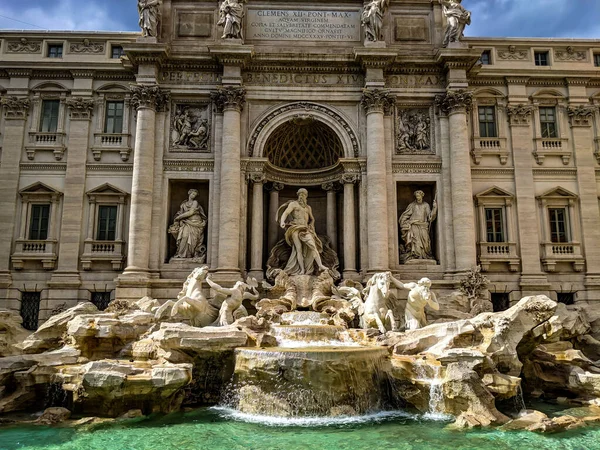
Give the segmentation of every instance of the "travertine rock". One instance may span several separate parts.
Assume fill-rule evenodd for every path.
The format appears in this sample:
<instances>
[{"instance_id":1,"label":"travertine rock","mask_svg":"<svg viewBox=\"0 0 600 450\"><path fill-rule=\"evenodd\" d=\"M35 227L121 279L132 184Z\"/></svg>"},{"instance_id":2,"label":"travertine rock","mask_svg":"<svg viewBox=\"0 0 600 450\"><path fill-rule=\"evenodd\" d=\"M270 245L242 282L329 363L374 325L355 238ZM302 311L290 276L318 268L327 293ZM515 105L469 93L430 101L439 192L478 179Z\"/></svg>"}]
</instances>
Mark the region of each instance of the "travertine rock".
<instances>
[{"instance_id":1,"label":"travertine rock","mask_svg":"<svg viewBox=\"0 0 600 450\"><path fill-rule=\"evenodd\" d=\"M20 315L12 311L4 310L0 310L0 357L15 355L21 353L21 352L17 345L21 343L30 333L21 326L22 322L22 319Z\"/></svg>"},{"instance_id":2,"label":"travertine rock","mask_svg":"<svg viewBox=\"0 0 600 450\"><path fill-rule=\"evenodd\" d=\"M69 419L71 415L71 411L65 408L61 407L50 407L45 410L42 415L38 418L36 422L40 424L47 425L51 425L60 423L65 421Z\"/></svg>"},{"instance_id":3,"label":"travertine rock","mask_svg":"<svg viewBox=\"0 0 600 450\"><path fill-rule=\"evenodd\" d=\"M82 315L98 313L97 307L93 304L89 302L83 302L57 315L51 317L23 342L22 347L24 353L31 354L40 353L49 350L57 349L63 344L62 341L63 336L67 330L68 323L76 317Z\"/></svg>"}]
</instances>

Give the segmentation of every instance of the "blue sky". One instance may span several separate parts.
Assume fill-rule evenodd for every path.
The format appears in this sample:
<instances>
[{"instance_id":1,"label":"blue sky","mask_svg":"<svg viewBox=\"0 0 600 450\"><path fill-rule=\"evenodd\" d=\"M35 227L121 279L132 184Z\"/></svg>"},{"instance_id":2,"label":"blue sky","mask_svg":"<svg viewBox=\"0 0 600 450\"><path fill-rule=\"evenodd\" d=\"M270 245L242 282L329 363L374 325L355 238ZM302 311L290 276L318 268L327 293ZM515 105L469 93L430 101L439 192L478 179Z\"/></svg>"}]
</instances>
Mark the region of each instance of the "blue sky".
<instances>
[{"instance_id":1,"label":"blue sky","mask_svg":"<svg viewBox=\"0 0 600 450\"><path fill-rule=\"evenodd\" d=\"M467 36L546 37L600 38L600 0L463 0L464 6L473 12L473 23L467 30ZM137 21L136 0L0 0L0 17L0 29L35 29L34 24L44 29L61 30L99 30L122 31L138 30ZM10 20L5 17L19 20L28 24Z\"/></svg>"}]
</instances>

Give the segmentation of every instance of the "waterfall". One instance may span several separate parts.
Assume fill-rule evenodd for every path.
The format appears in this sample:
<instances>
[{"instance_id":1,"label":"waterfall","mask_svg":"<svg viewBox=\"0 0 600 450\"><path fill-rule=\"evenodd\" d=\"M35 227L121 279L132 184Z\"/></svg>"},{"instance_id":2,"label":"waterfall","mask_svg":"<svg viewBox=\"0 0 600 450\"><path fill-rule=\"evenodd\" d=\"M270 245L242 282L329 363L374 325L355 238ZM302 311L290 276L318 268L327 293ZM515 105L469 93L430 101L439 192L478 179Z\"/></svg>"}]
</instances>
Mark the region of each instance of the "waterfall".
<instances>
[{"instance_id":1,"label":"waterfall","mask_svg":"<svg viewBox=\"0 0 600 450\"><path fill-rule=\"evenodd\" d=\"M417 381L424 386L428 386L429 390L428 408L424 416L429 419L438 420L444 420L448 418L444 411L445 411L445 401L443 393L443 379L441 375L441 365L435 364L430 364L425 360L421 361L415 361L414 366L415 373L417 377L415 381Z\"/></svg>"}]
</instances>

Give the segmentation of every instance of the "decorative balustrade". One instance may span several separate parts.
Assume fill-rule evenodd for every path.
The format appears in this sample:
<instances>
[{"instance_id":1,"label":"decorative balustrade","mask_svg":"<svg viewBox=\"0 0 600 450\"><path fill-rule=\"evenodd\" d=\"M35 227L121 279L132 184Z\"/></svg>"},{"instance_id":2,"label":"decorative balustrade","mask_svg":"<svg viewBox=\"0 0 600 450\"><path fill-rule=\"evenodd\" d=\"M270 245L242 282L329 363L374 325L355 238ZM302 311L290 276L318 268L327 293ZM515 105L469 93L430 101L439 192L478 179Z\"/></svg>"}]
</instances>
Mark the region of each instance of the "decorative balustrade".
<instances>
[{"instance_id":1,"label":"decorative balustrade","mask_svg":"<svg viewBox=\"0 0 600 450\"><path fill-rule=\"evenodd\" d=\"M492 263L504 263L508 264L511 271L518 271L520 262L520 259L517 253L517 247L516 243L509 243L501 242L497 243L483 242L478 243L479 259L483 271L487 271Z\"/></svg>"},{"instance_id":2,"label":"decorative balustrade","mask_svg":"<svg viewBox=\"0 0 600 450\"><path fill-rule=\"evenodd\" d=\"M84 253L81 258L81 262L84 270L91 270L93 265L97 263L108 263L112 266L113 270L121 270L125 258L124 254L125 244L123 241L108 241L86 240L84 244Z\"/></svg>"},{"instance_id":3,"label":"decorative balustrade","mask_svg":"<svg viewBox=\"0 0 600 450\"><path fill-rule=\"evenodd\" d=\"M556 269L556 265L561 262L572 263L574 270L578 272L583 270L584 268L585 261L581 251L581 244L577 242L570 242L568 243L542 243L542 261L547 272L554 272Z\"/></svg>"},{"instance_id":4,"label":"decorative balustrade","mask_svg":"<svg viewBox=\"0 0 600 450\"><path fill-rule=\"evenodd\" d=\"M122 161L128 161L131 152L130 139L130 134L120 134L98 133L94 135L94 144L92 151L95 160L99 161L103 152L117 152L120 154Z\"/></svg>"},{"instance_id":5,"label":"decorative balustrade","mask_svg":"<svg viewBox=\"0 0 600 450\"><path fill-rule=\"evenodd\" d=\"M52 151L57 161L62 160L65 149L65 134L58 132L29 132L29 142L26 148L26 153L29 160L34 160L36 151Z\"/></svg>"},{"instance_id":6,"label":"decorative balustrade","mask_svg":"<svg viewBox=\"0 0 600 450\"><path fill-rule=\"evenodd\" d=\"M493 138L484 138L478 137L472 139L472 147L471 152L472 158L475 164L479 165L483 156L497 156L500 160L501 164L504 165L507 163L509 154L507 150L506 142L506 138L501 138L497 137Z\"/></svg>"},{"instance_id":7,"label":"decorative balustrade","mask_svg":"<svg viewBox=\"0 0 600 450\"><path fill-rule=\"evenodd\" d=\"M24 268L26 261L41 262L44 269L49 270L54 269L57 258L57 242L54 240L30 240L20 239L16 241L15 250L11 258L13 265L16 270L20 270Z\"/></svg>"},{"instance_id":8,"label":"decorative balustrade","mask_svg":"<svg viewBox=\"0 0 600 450\"><path fill-rule=\"evenodd\" d=\"M568 144L568 139L558 138L539 138L535 139L536 145L533 154L538 165L542 165L547 156L556 156L561 158L564 165L568 165L570 161L572 154Z\"/></svg>"}]
</instances>

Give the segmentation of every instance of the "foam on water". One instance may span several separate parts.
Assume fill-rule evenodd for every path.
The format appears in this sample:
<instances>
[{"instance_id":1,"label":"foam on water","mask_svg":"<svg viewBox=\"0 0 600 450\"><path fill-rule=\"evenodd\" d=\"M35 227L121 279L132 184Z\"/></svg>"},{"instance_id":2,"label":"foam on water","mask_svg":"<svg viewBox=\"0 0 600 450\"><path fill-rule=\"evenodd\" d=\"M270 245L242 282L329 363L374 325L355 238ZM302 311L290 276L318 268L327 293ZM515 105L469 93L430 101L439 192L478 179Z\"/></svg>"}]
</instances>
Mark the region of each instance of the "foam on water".
<instances>
[{"instance_id":1,"label":"foam on water","mask_svg":"<svg viewBox=\"0 0 600 450\"><path fill-rule=\"evenodd\" d=\"M244 413L232 408L218 406L209 408L216 412L223 418L242 422L258 424L277 427L323 427L345 425L356 425L370 423L375 423L397 419L411 419L415 420L421 417L425 417L399 410L395 411L384 411L358 416L318 417L279 417L263 415L256 415ZM448 420L446 419L427 419L430 420Z\"/></svg>"},{"instance_id":2,"label":"foam on water","mask_svg":"<svg viewBox=\"0 0 600 450\"><path fill-rule=\"evenodd\" d=\"M292 339L279 339L278 337L277 342L279 347L284 348L297 348L320 347L361 347L361 345L355 342L347 342L339 340L319 341L300 341Z\"/></svg>"}]
</instances>

